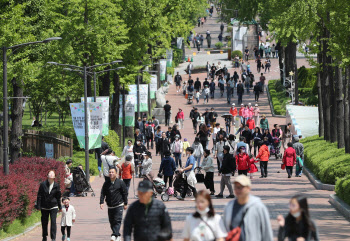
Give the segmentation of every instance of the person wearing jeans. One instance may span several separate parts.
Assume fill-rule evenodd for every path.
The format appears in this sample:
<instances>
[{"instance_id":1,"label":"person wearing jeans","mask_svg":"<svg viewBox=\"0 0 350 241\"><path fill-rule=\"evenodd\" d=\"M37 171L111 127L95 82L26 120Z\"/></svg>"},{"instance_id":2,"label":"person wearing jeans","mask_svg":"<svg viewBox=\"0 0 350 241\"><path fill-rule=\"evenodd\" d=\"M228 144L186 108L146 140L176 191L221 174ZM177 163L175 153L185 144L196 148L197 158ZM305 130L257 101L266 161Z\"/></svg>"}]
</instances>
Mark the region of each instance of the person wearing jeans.
<instances>
[{"instance_id":1,"label":"person wearing jeans","mask_svg":"<svg viewBox=\"0 0 350 241\"><path fill-rule=\"evenodd\" d=\"M55 182L56 175L54 170L50 170L47 175L47 180L41 183L38 191L37 198L36 209L41 211L42 236L42 241L47 241L48 232L48 228L49 216L51 222L50 233L51 241L56 239L57 228L56 223L57 213L62 210L61 199L61 193L59 184Z\"/></svg>"},{"instance_id":2,"label":"person wearing jeans","mask_svg":"<svg viewBox=\"0 0 350 241\"><path fill-rule=\"evenodd\" d=\"M179 129L184 129L184 113L180 107L179 110L177 114L177 118L179 125Z\"/></svg>"},{"instance_id":3,"label":"person wearing jeans","mask_svg":"<svg viewBox=\"0 0 350 241\"><path fill-rule=\"evenodd\" d=\"M183 201L186 196L187 192L189 188L192 190L194 198L196 196L197 192L197 191L194 185L196 183L191 179L194 175L193 171L195 167L195 159L192 155L194 151L192 147L188 147L186 150L186 153L188 156L185 167L180 169L179 168L180 173L185 173L185 179L184 186L183 190L181 194L181 197L177 196L177 200L178 199Z\"/></svg>"},{"instance_id":4,"label":"person wearing jeans","mask_svg":"<svg viewBox=\"0 0 350 241\"><path fill-rule=\"evenodd\" d=\"M288 145L288 147L285 151L283 157L283 163L286 167L286 170L288 174L288 178L291 178L293 172L293 168L296 163L296 152L294 148L293 149L293 145L290 141L287 145Z\"/></svg>"},{"instance_id":5,"label":"person wearing jeans","mask_svg":"<svg viewBox=\"0 0 350 241\"><path fill-rule=\"evenodd\" d=\"M232 185L230 181L230 178L234 173L236 169L236 163L235 159L233 155L229 153L230 149L230 147L226 145L222 148L224 153L222 164L219 171L219 174L221 174L220 191L220 193L214 197L221 198L223 198L223 192L225 188L226 185L228 189L229 191L229 196L225 197L227 198L234 198L233 190Z\"/></svg>"},{"instance_id":6,"label":"person wearing jeans","mask_svg":"<svg viewBox=\"0 0 350 241\"><path fill-rule=\"evenodd\" d=\"M127 210L128 200L128 192L125 183L121 180L117 178L117 169L113 167L109 169L109 174L110 180L105 181L103 185L101 190L100 201L100 208L103 209L105 200L108 207L108 214L110 226L112 230L111 240L115 241L116 240L120 240L121 235L119 231L122 223L123 214L123 210Z\"/></svg>"},{"instance_id":7,"label":"person wearing jeans","mask_svg":"<svg viewBox=\"0 0 350 241\"><path fill-rule=\"evenodd\" d=\"M183 148L183 143L180 139L178 135L176 135L175 138L175 140L171 146L171 151L174 155L175 159L176 167L180 166L181 168L182 166L181 156Z\"/></svg>"}]
</instances>

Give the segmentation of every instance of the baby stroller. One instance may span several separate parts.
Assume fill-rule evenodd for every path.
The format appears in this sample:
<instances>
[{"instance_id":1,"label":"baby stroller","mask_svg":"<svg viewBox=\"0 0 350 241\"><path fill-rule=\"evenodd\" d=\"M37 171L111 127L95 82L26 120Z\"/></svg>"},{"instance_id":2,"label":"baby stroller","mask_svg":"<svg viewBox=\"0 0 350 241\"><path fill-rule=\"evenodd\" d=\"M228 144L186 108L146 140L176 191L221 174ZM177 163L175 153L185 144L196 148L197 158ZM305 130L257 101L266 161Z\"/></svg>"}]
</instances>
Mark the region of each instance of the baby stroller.
<instances>
[{"instance_id":1,"label":"baby stroller","mask_svg":"<svg viewBox=\"0 0 350 241\"><path fill-rule=\"evenodd\" d=\"M95 194L89 182L87 181L86 176L82 169L78 168L80 167L76 167L72 169L73 177L73 181L74 187L76 191L76 196L80 196L85 197L87 196L87 192L92 192L91 196L94 197L95 195Z\"/></svg>"},{"instance_id":2,"label":"baby stroller","mask_svg":"<svg viewBox=\"0 0 350 241\"><path fill-rule=\"evenodd\" d=\"M187 104L192 104L193 102L193 96L194 92L192 92L188 91L187 101L188 99Z\"/></svg>"},{"instance_id":3,"label":"baby stroller","mask_svg":"<svg viewBox=\"0 0 350 241\"><path fill-rule=\"evenodd\" d=\"M150 177L143 174L144 180L147 180L151 182L153 186L153 195L156 199L158 193L159 195L160 193L162 201L167 201L169 200L169 196L168 191L165 186L165 183L161 178L157 177L159 178L150 179Z\"/></svg>"},{"instance_id":4,"label":"baby stroller","mask_svg":"<svg viewBox=\"0 0 350 241\"><path fill-rule=\"evenodd\" d=\"M277 161L278 158L282 158L282 154L280 152L280 147L281 143L279 138L277 137L272 137L273 141L273 144L272 142L270 153L271 151L271 155L275 155Z\"/></svg>"},{"instance_id":5,"label":"baby stroller","mask_svg":"<svg viewBox=\"0 0 350 241\"><path fill-rule=\"evenodd\" d=\"M174 192L173 196L176 197L177 197L178 194L180 196L184 188L184 184L186 180L185 180L183 176L185 174L180 173L177 169L175 172L175 178L173 182ZM190 197L191 195L192 197L192 190L190 189L188 189L186 194Z\"/></svg>"}]
</instances>

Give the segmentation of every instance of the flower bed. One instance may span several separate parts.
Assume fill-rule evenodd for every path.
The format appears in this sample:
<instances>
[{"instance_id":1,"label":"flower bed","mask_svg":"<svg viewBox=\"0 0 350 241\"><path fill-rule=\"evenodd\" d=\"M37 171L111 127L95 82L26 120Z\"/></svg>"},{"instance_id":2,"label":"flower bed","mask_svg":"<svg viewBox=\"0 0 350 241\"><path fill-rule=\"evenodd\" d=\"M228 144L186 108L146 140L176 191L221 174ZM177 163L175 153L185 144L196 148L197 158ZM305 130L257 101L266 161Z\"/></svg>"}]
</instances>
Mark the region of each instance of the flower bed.
<instances>
[{"instance_id":1,"label":"flower bed","mask_svg":"<svg viewBox=\"0 0 350 241\"><path fill-rule=\"evenodd\" d=\"M64 164L53 159L50 159L35 157L30 158L26 157L25 158L21 158L14 164L10 164L10 175L6 176L2 173L0 175L0 230L5 231L9 224L11 224L16 218L23 222L29 216L30 216L34 208L35 203L40 182L44 181L49 170L55 170L56 174L56 181L61 185L61 191L64 190L64 179L65 175Z\"/></svg>"}]
</instances>

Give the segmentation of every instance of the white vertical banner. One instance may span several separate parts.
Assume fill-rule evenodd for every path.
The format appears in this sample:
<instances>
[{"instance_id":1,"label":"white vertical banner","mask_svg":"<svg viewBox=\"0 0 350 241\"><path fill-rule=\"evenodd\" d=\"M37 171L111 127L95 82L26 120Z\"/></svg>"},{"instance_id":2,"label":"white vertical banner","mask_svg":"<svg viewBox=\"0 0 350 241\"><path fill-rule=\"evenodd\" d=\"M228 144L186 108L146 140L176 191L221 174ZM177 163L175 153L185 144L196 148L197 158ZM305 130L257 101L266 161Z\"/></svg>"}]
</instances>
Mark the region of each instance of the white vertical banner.
<instances>
[{"instance_id":1,"label":"white vertical banner","mask_svg":"<svg viewBox=\"0 0 350 241\"><path fill-rule=\"evenodd\" d=\"M150 91L150 97L151 99L155 99L155 93L157 90L158 85L157 84L157 75L151 75Z\"/></svg>"},{"instance_id":2,"label":"white vertical banner","mask_svg":"<svg viewBox=\"0 0 350 241\"><path fill-rule=\"evenodd\" d=\"M181 37L177 37L177 47L178 49L182 49L182 44L183 38Z\"/></svg>"},{"instance_id":3,"label":"white vertical banner","mask_svg":"<svg viewBox=\"0 0 350 241\"><path fill-rule=\"evenodd\" d=\"M160 81L165 81L166 79L166 61L167 63L166 59L161 59L159 60L160 68Z\"/></svg>"},{"instance_id":4,"label":"white vertical banner","mask_svg":"<svg viewBox=\"0 0 350 241\"><path fill-rule=\"evenodd\" d=\"M94 102L94 97L87 97L87 102ZM84 97L81 97L81 101L83 104L84 100Z\"/></svg>"},{"instance_id":5,"label":"white vertical banner","mask_svg":"<svg viewBox=\"0 0 350 241\"><path fill-rule=\"evenodd\" d=\"M88 149L93 149L101 147L102 131L102 125L103 127L102 118L102 103L98 102L89 102L87 107L88 111L87 113L88 117L87 124L88 122L88 128L89 142ZM85 120L84 103L71 103L70 106L72 118L73 125L79 144L81 148L85 148Z\"/></svg>"},{"instance_id":6,"label":"white vertical banner","mask_svg":"<svg viewBox=\"0 0 350 241\"><path fill-rule=\"evenodd\" d=\"M172 75L168 74L167 77L167 81L169 84L173 84L173 80Z\"/></svg>"},{"instance_id":7,"label":"white vertical banner","mask_svg":"<svg viewBox=\"0 0 350 241\"><path fill-rule=\"evenodd\" d=\"M168 67L172 67L173 51L172 49L167 49L166 52L166 58L167 62L166 66Z\"/></svg>"},{"instance_id":8,"label":"white vertical banner","mask_svg":"<svg viewBox=\"0 0 350 241\"><path fill-rule=\"evenodd\" d=\"M45 146L46 158L54 158L54 147L52 143L45 143Z\"/></svg>"},{"instance_id":9,"label":"white vertical banner","mask_svg":"<svg viewBox=\"0 0 350 241\"><path fill-rule=\"evenodd\" d=\"M109 97L107 96L98 96L100 97L96 97L96 102L101 102L102 104L102 120L103 124L102 133L103 136L107 136L109 133Z\"/></svg>"},{"instance_id":10,"label":"white vertical banner","mask_svg":"<svg viewBox=\"0 0 350 241\"><path fill-rule=\"evenodd\" d=\"M148 110L148 84L140 84L139 86L140 90L139 88L140 94L140 112L147 112Z\"/></svg>"}]
</instances>

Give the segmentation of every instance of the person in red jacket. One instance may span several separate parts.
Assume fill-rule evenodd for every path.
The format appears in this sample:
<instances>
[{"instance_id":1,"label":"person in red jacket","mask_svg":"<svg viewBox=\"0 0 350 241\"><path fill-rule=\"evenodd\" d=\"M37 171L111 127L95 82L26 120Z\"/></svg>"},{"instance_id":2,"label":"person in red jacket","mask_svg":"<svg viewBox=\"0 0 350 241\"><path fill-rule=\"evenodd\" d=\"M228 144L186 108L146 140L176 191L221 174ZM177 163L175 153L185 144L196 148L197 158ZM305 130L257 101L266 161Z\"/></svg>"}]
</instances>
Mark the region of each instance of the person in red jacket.
<instances>
[{"instance_id":1,"label":"person in red jacket","mask_svg":"<svg viewBox=\"0 0 350 241\"><path fill-rule=\"evenodd\" d=\"M260 159L261 178L267 177L267 168L270 155L269 149L267 145L265 145L263 141L260 141L259 146L260 144L259 152L256 158L256 159Z\"/></svg>"},{"instance_id":2,"label":"person in red jacket","mask_svg":"<svg viewBox=\"0 0 350 241\"><path fill-rule=\"evenodd\" d=\"M253 133L253 132L255 128L255 122L252 116L251 118L249 117L250 118L246 121L246 125L248 125L248 126L252 133Z\"/></svg>"},{"instance_id":3,"label":"person in red jacket","mask_svg":"<svg viewBox=\"0 0 350 241\"><path fill-rule=\"evenodd\" d=\"M283 157L283 163L286 167L286 170L288 174L288 178L291 178L293 171L293 167L296 163L296 153L294 147L293 149L293 145L290 141L287 145L288 147L285 151Z\"/></svg>"},{"instance_id":4,"label":"person in red jacket","mask_svg":"<svg viewBox=\"0 0 350 241\"><path fill-rule=\"evenodd\" d=\"M179 110L177 114L177 118L179 125L179 129L184 129L184 113L180 107Z\"/></svg>"},{"instance_id":5,"label":"person in red jacket","mask_svg":"<svg viewBox=\"0 0 350 241\"><path fill-rule=\"evenodd\" d=\"M236 157L236 164L238 172L239 175L243 175L242 174L247 176L248 171L250 164L250 160L249 156L246 152L246 151L245 147L240 147L239 149L239 153Z\"/></svg>"},{"instance_id":6,"label":"person in red jacket","mask_svg":"<svg viewBox=\"0 0 350 241\"><path fill-rule=\"evenodd\" d=\"M255 163L257 162L253 157L251 154L250 158L249 169L248 173L250 173L250 179L253 179L253 174L256 172L258 172L258 168L257 168Z\"/></svg>"}]
</instances>

